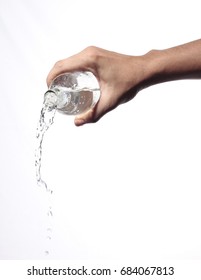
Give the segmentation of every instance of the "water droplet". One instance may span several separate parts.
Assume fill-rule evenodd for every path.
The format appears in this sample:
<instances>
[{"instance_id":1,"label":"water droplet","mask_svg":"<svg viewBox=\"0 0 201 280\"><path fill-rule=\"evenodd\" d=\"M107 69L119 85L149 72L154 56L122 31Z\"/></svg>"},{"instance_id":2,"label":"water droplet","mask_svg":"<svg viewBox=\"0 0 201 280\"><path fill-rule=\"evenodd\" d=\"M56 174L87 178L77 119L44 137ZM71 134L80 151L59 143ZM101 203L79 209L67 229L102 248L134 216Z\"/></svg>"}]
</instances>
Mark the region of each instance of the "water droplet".
<instances>
[{"instance_id":1,"label":"water droplet","mask_svg":"<svg viewBox=\"0 0 201 280\"><path fill-rule=\"evenodd\" d=\"M53 215L53 213L51 209L49 209L47 215L52 217Z\"/></svg>"}]
</instances>

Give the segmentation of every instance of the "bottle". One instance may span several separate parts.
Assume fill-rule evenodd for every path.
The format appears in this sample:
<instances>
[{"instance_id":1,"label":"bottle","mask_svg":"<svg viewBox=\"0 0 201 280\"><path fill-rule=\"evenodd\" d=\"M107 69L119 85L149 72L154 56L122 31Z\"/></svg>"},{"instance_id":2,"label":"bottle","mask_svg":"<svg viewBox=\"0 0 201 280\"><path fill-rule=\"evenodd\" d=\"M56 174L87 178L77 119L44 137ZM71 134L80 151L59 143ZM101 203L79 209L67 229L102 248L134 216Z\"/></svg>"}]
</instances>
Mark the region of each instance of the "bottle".
<instances>
[{"instance_id":1,"label":"bottle","mask_svg":"<svg viewBox=\"0 0 201 280\"><path fill-rule=\"evenodd\" d=\"M62 74L56 77L52 82L48 90L44 96L44 104L51 110L55 109L62 113L69 115L77 115L83 113L87 111L91 108L93 108L98 101L100 97L100 87L98 81L94 75L94 74L88 71L78 71L72 72Z\"/></svg>"}]
</instances>

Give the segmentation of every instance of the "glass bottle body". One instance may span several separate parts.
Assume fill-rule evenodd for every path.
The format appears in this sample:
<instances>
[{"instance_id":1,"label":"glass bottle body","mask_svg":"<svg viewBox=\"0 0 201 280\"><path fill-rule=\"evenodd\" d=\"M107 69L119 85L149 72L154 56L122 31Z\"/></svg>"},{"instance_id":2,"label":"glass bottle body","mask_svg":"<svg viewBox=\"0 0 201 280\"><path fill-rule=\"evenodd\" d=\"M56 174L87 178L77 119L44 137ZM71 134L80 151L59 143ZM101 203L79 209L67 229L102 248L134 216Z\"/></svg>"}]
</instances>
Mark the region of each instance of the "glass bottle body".
<instances>
[{"instance_id":1,"label":"glass bottle body","mask_svg":"<svg viewBox=\"0 0 201 280\"><path fill-rule=\"evenodd\" d=\"M53 80L48 90L45 94L44 99L44 103L48 106L50 110L56 108L60 112L70 115L76 115L81 114L87 111L91 108L93 108L98 101L100 97L100 89L98 81L95 76L91 72L87 71L77 71L75 72L65 73L58 76Z\"/></svg>"}]
</instances>

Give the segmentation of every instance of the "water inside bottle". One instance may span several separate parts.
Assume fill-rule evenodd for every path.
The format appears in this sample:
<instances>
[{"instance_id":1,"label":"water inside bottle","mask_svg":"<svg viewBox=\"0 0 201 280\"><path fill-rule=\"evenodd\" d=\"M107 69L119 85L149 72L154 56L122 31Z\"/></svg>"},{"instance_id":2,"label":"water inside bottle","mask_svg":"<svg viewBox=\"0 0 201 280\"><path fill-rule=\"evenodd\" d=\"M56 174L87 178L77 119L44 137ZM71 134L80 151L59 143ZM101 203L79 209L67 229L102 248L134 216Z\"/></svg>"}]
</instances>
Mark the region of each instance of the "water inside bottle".
<instances>
[{"instance_id":1,"label":"water inside bottle","mask_svg":"<svg viewBox=\"0 0 201 280\"><path fill-rule=\"evenodd\" d=\"M68 115L74 115L81 114L85 112L94 106L98 101L100 97L100 87L97 79L94 74L88 71L78 71L70 73L65 73L58 76L54 79L50 85L49 89L45 95L45 102L50 106L56 106L57 110Z\"/></svg>"},{"instance_id":2,"label":"water inside bottle","mask_svg":"<svg viewBox=\"0 0 201 280\"><path fill-rule=\"evenodd\" d=\"M91 89L87 88L72 90L74 89L69 89L65 87L58 86L54 88L54 91L50 90L46 92L45 97L45 103L50 107L55 107L58 111L67 115L76 115L81 114L94 107L98 100L100 95L100 89Z\"/></svg>"}]
</instances>

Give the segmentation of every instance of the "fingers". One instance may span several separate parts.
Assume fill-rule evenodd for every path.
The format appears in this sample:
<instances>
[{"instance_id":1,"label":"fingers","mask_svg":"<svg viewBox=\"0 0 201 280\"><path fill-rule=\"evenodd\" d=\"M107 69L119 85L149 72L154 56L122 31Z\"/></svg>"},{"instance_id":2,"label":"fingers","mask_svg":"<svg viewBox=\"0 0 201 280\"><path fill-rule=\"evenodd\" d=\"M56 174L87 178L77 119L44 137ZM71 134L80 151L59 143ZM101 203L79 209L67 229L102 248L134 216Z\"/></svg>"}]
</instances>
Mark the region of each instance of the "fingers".
<instances>
[{"instance_id":1,"label":"fingers","mask_svg":"<svg viewBox=\"0 0 201 280\"><path fill-rule=\"evenodd\" d=\"M79 53L74 55L70 57L59 61L55 63L55 64L49 73L47 77L47 83L48 87L53 79L57 76L61 74L66 72L70 72L78 70L85 71L90 71L97 76L95 64L96 66L96 59L99 48L91 46L92 47L88 47Z\"/></svg>"},{"instance_id":2,"label":"fingers","mask_svg":"<svg viewBox=\"0 0 201 280\"><path fill-rule=\"evenodd\" d=\"M84 65L80 66L80 61L77 54L73 56L66 59L61 60L55 63L54 67L52 68L47 77L47 83L48 87L54 78L63 73L67 72L71 72L77 70L84 70Z\"/></svg>"}]
</instances>

